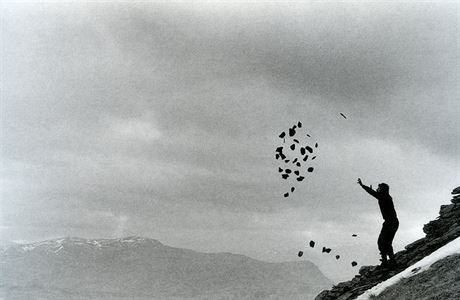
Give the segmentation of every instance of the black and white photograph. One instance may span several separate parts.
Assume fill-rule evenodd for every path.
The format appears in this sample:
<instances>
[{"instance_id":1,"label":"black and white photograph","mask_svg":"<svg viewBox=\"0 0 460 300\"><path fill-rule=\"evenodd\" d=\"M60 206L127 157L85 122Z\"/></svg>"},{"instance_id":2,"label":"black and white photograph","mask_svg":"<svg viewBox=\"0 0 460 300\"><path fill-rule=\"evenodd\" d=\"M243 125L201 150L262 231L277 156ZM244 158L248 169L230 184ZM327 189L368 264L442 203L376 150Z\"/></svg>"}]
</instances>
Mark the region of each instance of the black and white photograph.
<instances>
[{"instance_id":1,"label":"black and white photograph","mask_svg":"<svg viewBox=\"0 0 460 300\"><path fill-rule=\"evenodd\" d=\"M460 1L393 0L261 1L224 0L208 1L73 1L3 0L0 9L0 300L231 300L448 300L460 299Z\"/></svg>"}]
</instances>

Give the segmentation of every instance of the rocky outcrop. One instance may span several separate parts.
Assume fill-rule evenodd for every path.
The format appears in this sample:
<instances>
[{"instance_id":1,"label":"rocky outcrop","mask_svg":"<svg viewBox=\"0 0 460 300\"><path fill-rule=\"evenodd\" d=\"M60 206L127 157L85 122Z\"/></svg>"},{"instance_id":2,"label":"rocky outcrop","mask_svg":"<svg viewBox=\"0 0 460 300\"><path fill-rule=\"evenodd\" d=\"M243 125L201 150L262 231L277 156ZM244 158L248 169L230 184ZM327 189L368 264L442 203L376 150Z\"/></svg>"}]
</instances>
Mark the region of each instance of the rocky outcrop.
<instances>
[{"instance_id":1,"label":"rocky outcrop","mask_svg":"<svg viewBox=\"0 0 460 300\"><path fill-rule=\"evenodd\" d=\"M424 225L423 230L426 236L406 246L404 250L395 254L398 265L395 269L390 271L374 266L364 266L360 268L359 273L352 280L335 285L332 289L323 291L314 300L345 300L354 299L365 291L398 273L460 236L460 186L451 191L453 196L450 204L441 206L438 218Z\"/></svg>"}]
</instances>

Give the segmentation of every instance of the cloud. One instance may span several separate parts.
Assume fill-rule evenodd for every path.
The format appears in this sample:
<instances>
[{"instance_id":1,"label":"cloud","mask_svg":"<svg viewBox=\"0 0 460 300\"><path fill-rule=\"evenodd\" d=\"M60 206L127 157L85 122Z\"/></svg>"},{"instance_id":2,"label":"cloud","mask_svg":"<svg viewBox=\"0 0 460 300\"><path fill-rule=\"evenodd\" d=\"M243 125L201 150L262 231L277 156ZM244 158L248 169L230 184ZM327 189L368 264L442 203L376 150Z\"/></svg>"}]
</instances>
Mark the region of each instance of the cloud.
<instances>
[{"instance_id":1,"label":"cloud","mask_svg":"<svg viewBox=\"0 0 460 300\"><path fill-rule=\"evenodd\" d=\"M458 43L457 3L339 3L301 4L167 4L163 3L109 4L3 4L2 62L6 76L2 92L2 171L2 227L12 239L36 239L57 235L104 236L130 234L147 235L175 245L205 250L220 249L257 255L260 248L272 249L277 256L265 255L267 259L288 259L305 236L301 232L338 233L331 236L338 239L342 233L363 228L378 228L378 207L354 184L358 176L370 183L389 181L400 217L417 220L400 226L406 240L412 237L414 228L435 217L433 212L448 199L451 188L459 182L454 166L459 162ZM280 141L277 134L300 120L319 145L315 171L290 199L281 198L286 184L279 179L273 151ZM374 243L371 231L365 240Z\"/></svg>"},{"instance_id":2,"label":"cloud","mask_svg":"<svg viewBox=\"0 0 460 300\"><path fill-rule=\"evenodd\" d=\"M157 140L161 138L162 136L159 130L154 127L151 123L147 121L143 121L135 119L114 119L110 121L112 130L113 130L114 134L123 138L130 138L137 139L148 142Z\"/></svg>"},{"instance_id":3,"label":"cloud","mask_svg":"<svg viewBox=\"0 0 460 300\"><path fill-rule=\"evenodd\" d=\"M122 215L118 217L118 223L117 228L114 235L116 237L124 237L126 224L128 220L128 217L124 215Z\"/></svg>"}]
</instances>

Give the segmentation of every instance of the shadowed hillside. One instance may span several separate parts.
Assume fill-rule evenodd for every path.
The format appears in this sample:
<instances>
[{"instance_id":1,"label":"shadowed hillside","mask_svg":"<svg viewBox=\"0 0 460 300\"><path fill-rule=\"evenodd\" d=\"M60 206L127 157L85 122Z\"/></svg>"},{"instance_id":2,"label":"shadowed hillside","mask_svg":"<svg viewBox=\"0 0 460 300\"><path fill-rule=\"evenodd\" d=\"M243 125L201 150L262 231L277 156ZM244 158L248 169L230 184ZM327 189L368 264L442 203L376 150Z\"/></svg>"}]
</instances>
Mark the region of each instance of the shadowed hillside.
<instances>
[{"instance_id":1,"label":"shadowed hillside","mask_svg":"<svg viewBox=\"0 0 460 300\"><path fill-rule=\"evenodd\" d=\"M332 284L315 265L306 261L301 262L269 263L255 260L245 256L226 253L205 254L183 249L168 247L155 240L135 237L120 239L110 239L88 240L76 238L70 238L46 241L33 244L10 246L1 253L2 270L1 279L1 295L7 299L83 299L93 298L102 299L269 299L273 298L292 299L311 299L320 291Z\"/></svg>"},{"instance_id":2,"label":"shadowed hillside","mask_svg":"<svg viewBox=\"0 0 460 300\"><path fill-rule=\"evenodd\" d=\"M432 265L429 270L420 273L412 277L403 279L395 285L388 288L381 294L370 298L374 300L412 299L417 300L440 299L460 299L460 255L452 255L440 260Z\"/></svg>"}]
</instances>

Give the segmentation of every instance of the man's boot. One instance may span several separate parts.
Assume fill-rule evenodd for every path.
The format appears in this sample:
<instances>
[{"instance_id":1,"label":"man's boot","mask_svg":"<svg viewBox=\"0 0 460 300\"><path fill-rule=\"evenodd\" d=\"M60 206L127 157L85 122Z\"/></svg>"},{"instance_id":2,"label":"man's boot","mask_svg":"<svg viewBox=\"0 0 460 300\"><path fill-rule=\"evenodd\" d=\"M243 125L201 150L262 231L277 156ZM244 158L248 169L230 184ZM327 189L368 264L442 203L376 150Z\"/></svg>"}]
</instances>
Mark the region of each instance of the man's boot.
<instances>
[{"instance_id":1,"label":"man's boot","mask_svg":"<svg viewBox=\"0 0 460 300\"><path fill-rule=\"evenodd\" d=\"M392 250L389 254L389 259L388 266L392 269L393 269L397 268L397 264L395 258L395 256Z\"/></svg>"},{"instance_id":2,"label":"man's boot","mask_svg":"<svg viewBox=\"0 0 460 300\"><path fill-rule=\"evenodd\" d=\"M378 269L382 269L387 268L389 263L388 264L387 256L385 254L381 254L381 260L380 258L381 263L378 267Z\"/></svg>"}]
</instances>

